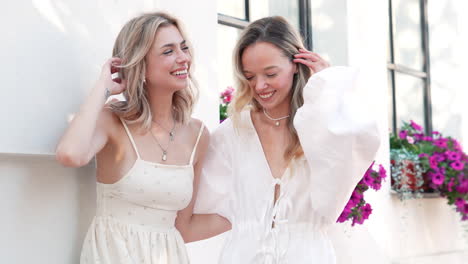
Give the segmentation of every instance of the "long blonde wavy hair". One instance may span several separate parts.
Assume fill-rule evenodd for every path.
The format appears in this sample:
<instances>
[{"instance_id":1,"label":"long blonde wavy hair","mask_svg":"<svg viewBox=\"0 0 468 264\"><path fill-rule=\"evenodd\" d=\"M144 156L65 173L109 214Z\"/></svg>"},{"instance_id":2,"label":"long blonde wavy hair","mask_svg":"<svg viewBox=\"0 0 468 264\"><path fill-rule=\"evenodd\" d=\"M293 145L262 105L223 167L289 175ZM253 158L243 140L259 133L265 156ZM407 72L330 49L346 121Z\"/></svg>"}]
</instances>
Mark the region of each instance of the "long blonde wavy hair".
<instances>
[{"instance_id":1,"label":"long blonde wavy hair","mask_svg":"<svg viewBox=\"0 0 468 264\"><path fill-rule=\"evenodd\" d=\"M180 21L166 13L162 12L154 12L141 15L132 19L125 24L118 35L113 48L113 56L118 57L122 59L122 64L119 71L121 78L127 80L127 87L123 94L125 101L113 102L110 106L113 112L130 123L141 123L143 129L149 129L151 125L152 116L145 83L146 69L145 57L150 50L154 42L157 30L162 27L173 25L177 27L180 33L185 40L192 58L192 62L189 68L189 84L187 88L175 92L172 99L174 119L179 122L186 123L190 118L198 93L198 88L195 80L192 76L193 68L193 52L190 43L187 39L181 26Z\"/></svg>"},{"instance_id":2,"label":"long blonde wavy hair","mask_svg":"<svg viewBox=\"0 0 468 264\"><path fill-rule=\"evenodd\" d=\"M298 53L300 48L304 48L303 41L300 35L283 17L276 16L259 19L253 22L247 26L241 34L233 53L234 71L234 76L237 88L233 101L230 105L229 113L236 127L240 121L240 113L247 107L252 107L254 111L262 110L261 106L253 96L253 92L248 82L243 73L242 62L243 53L246 48L256 43L263 42L272 44L282 51L284 56L292 61L294 55ZM290 117L287 124L291 137L291 143L284 152L284 156L287 161L303 156L303 152L293 121L298 108L302 106L304 102L303 97L303 89L311 75L310 69L305 65L297 63L298 72L294 75L291 92L290 108L291 110Z\"/></svg>"}]
</instances>

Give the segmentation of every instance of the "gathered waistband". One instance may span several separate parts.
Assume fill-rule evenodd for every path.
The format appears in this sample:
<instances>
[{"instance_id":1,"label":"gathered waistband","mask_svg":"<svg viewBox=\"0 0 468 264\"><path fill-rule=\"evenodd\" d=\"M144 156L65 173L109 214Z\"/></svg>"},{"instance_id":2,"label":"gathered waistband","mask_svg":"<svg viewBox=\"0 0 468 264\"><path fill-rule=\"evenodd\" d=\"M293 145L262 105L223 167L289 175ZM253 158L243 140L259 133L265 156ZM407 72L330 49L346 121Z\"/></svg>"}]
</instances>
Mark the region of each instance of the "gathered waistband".
<instances>
[{"instance_id":1,"label":"gathered waistband","mask_svg":"<svg viewBox=\"0 0 468 264\"><path fill-rule=\"evenodd\" d=\"M174 228L177 215L177 211L173 210L169 210L157 209L152 207L139 205L117 200L110 201L105 199L105 202L98 205L96 212L96 217L110 218L124 224L143 226L146 228L152 228L156 230L164 230Z\"/></svg>"},{"instance_id":2,"label":"gathered waistband","mask_svg":"<svg viewBox=\"0 0 468 264\"><path fill-rule=\"evenodd\" d=\"M124 229L131 233L132 232L146 232L167 233L171 233L177 231L174 225L166 226L157 224L143 224L132 222L127 219L123 219L109 216L100 216L96 215L94 219L94 223L97 227L104 224L106 228L117 228L120 230Z\"/></svg>"}]
</instances>

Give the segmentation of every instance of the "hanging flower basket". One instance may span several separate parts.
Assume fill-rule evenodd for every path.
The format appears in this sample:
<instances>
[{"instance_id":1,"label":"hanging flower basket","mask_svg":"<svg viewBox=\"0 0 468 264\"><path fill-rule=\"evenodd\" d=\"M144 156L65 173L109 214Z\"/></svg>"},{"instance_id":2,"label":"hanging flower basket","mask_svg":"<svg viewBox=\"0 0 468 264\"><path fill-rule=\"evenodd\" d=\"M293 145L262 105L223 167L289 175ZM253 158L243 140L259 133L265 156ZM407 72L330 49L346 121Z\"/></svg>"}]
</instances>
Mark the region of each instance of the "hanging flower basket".
<instances>
[{"instance_id":1,"label":"hanging flower basket","mask_svg":"<svg viewBox=\"0 0 468 264\"><path fill-rule=\"evenodd\" d=\"M401 199L421 196L421 192L434 192L439 193L441 197L447 198L449 205L455 205L456 211L460 213L462 220L468 220L468 156L463 152L462 147L457 140L450 137L445 137L440 133L436 131L429 136L424 135L422 127L411 120L410 123L404 123L398 135L391 135L390 141L392 189L399 193Z\"/></svg>"}]
</instances>

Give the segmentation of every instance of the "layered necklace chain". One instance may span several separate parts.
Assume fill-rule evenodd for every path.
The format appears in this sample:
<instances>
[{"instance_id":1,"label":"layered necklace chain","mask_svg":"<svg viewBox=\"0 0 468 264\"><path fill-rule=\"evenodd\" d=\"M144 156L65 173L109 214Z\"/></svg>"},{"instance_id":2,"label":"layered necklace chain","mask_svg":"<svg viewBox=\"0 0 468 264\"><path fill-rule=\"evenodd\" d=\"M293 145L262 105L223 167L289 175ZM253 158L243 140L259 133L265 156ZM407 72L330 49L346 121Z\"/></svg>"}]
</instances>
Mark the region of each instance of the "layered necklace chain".
<instances>
[{"instance_id":1,"label":"layered necklace chain","mask_svg":"<svg viewBox=\"0 0 468 264\"><path fill-rule=\"evenodd\" d=\"M173 116L173 125L171 130L169 130L167 129L158 122L152 120L153 123L160 127L167 132L169 136L169 140L166 148L163 148L159 141L152 131L150 128L150 132L153 137L158 145L162 151L162 155L161 159L162 161L166 161L167 159L168 149L171 142L174 141L175 134L175 130L176 122Z\"/></svg>"},{"instance_id":2,"label":"layered necklace chain","mask_svg":"<svg viewBox=\"0 0 468 264\"><path fill-rule=\"evenodd\" d=\"M174 141L175 133L174 134L175 128L176 123L173 117L173 125L171 129L170 130L163 126L158 122L154 120L152 120L152 122L159 126L167 132L168 132L170 140L170 141Z\"/></svg>"},{"instance_id":3,"label":"layered necklace chain","mask_svg":"<svg viewBox=\"0 0 468 264\"><path fill-rule=\"evenodd\" d=\"M266 117L270 120L275 122L275 126L279 126L280 124L280 120L282 120L290 117L290 115L285 116L277 118L274 118L270 116L269 115L263 107L263 112Z\"/></svg>"}]
</instances>

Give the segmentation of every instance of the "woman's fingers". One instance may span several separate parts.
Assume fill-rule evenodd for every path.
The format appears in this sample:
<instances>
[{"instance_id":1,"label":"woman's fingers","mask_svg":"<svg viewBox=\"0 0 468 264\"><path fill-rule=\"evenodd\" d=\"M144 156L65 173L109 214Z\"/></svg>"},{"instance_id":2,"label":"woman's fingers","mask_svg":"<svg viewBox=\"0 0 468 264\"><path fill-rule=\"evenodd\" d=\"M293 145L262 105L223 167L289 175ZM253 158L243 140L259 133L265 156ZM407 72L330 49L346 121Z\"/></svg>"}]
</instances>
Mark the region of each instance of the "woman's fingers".
<instances>
[{"instance_id":1,"label":"woman's fingers","mask_svg":"<svg viewBox=\"0 0 468 264\"><path fill-rule=\"evenodd\" d=\"M112 86L112 88L110 88L110 91L112 95L119 94L123 92L127 87L127 81L122 79L120 83L113 81Z\"/></svg>"},{"instance_id":2,"label":"woman's fingers","mask_svg":"<svg viewBox=\"0 0 468 264\"><path fill-rule=\"evenodd\" d=\"M322 70L328 67L329 67L328 63L322 60L320 61L315 62L305 59L294 59L293 61L296 63L300 63L305 65L311 69L314 73Z\"/></svg>"},{"instance_id":3,"label":"woman's fingers","mask_svg":"<svg viewBox=\"0 0 468 264\"><path fill-rule=\"evenodd\" d=\"M294 55L296 59L297 58L306 59L312 61L312 62L316 62L321 60L322 59L315 54L311 53L299 53Z\"/></svg>"},{"instance_id":4,"label":"woman's fingers","mask_svg":"<svg viewBox=\"0 0 468 264\"><path fill-rule=\"evenodd\" d=\"M121 64L122 60L121 59L116 57L111 57L113 58L109 58L104 64L102 68L104 69L108 69L110 70L112 66L116 66Z\"/></svg>"},{"instance_id":5,"label":"woman's fingers","mask_svg":"<svg viewBox=\"0 0 468 264\"><path fill-rule=\"evenodd\" d=\"M329 67L329 63L322 58L319 54L303 49L299 49L300 53L294 55L295 59L293 59L294 62L303 64L310 68L313 72L314 73L322 70L328 67Z\"/></svg>"},{"instance_id":6,"label":"woman's fingers","mask_svg":"<svg viewBox=\"0 0 468 264\"><path fill-rule=\"evenodd\" d=\"M309 60L303 59L294 59L293 62L298 63L300 63L305 65L310 68L311 68L315 67L313 62Z\"/></svg>"},{"instance_id":7,"label":"woman's fingers","mask_svg":"<svg viewBox=\"0 0 468 264\"><path fill-rule=\"evenodd\" d=\"M118 94L122 92L126 89L126 81L121 79L121 76L117 76L120 69L120 65L122 64L122 60L116 57L112 57L105 62L102 68L101 76L100 77L100 81L104 86L108 88L112 95Z\"/></svg>"},{"instance_id":8,"label":"woman's fingers","mask_svg":"<svg viewBox=\"0 0 468 264\"><path fill-rule=\"evenodd\" d=\"M319 59L323 60L324 59L320 56L321 55L315 52L309 51L306 49L301 49L303 48L299 49L300 52L305 53L309 53L313 54L319 58Z\"/></svg>"}]
</instances>

